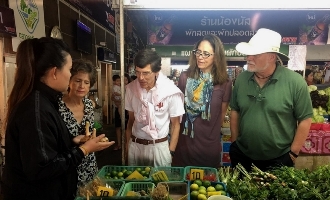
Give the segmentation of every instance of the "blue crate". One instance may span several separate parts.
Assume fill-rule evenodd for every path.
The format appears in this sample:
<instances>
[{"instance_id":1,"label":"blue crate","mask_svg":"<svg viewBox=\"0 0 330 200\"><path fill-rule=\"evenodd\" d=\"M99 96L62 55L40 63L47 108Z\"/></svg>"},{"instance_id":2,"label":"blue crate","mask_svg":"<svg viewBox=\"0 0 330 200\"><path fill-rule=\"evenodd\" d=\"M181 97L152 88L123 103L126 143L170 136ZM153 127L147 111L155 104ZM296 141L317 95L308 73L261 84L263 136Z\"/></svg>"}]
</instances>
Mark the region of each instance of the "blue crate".
<instances>
[{"instance_id":1,"label":"blue crate","mask_svg":"<svg viewBox=\"0 0 330 200\"><path fill-rule=\"evenodd\" d=\"M231 163L224 162L223 161L222 166L231 166Z\"/></svg>"},{"instance_id":2,"label":"blue crate","mask_svg":"<svg viewBox=\"0 0 330 200\"><path fill-rule=\"evenodd\" d=\"M222 152L229 152L231 143L229 142L223 142L222 145L223 145L222 148Z\"/></svg>"}]
</instances>

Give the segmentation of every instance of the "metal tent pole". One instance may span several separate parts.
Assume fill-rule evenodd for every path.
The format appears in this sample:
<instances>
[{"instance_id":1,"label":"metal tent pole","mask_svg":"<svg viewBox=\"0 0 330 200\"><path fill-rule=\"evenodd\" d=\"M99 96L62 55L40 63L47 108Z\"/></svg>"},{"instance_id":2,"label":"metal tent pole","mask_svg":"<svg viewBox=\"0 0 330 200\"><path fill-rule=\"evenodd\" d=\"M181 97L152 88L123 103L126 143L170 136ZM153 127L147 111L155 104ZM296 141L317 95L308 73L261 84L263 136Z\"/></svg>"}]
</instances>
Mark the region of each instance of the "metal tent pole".
<instances>
[{"instance_id":1,"label":"metal tent pole","mask_svg":"<svg viewBox=\"0 0 330 200\"><path fill-rule=\"evenodd\" d=\"M125 165L125 153L126 145L125 136L126 134L125 129L126 131L125 122L125 105L124 98L125 100L124 72L124 17L123 0L120 0L120 9L119 7L120 15L120 62L121 66L120 66L121 86L121 127L122 139L121 137L122 142L121 147L122 145L122 165Z\"/></svg>"}]
</instances>

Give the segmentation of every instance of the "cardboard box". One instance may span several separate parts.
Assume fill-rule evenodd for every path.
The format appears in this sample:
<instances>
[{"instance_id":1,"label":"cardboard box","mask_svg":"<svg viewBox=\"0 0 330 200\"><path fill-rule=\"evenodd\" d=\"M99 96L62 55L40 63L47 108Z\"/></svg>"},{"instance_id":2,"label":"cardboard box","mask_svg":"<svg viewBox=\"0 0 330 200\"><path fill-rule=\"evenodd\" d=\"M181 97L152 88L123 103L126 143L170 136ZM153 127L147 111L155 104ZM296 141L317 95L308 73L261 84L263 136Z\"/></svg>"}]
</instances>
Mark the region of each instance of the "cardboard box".
<instances>
[{"instance_id":1,"label":"cardboard box","mask_svg":"<svg viewBox=\"0 0 330 200\"><path fill-rule=\"evenodd\" d=\"M295 163L295 168L300 169L305 169L314 170L320 166L324 165L326 163L330 163L330 155L322 155L304 154L300 154Z\"/></svg>"}]
</instances>

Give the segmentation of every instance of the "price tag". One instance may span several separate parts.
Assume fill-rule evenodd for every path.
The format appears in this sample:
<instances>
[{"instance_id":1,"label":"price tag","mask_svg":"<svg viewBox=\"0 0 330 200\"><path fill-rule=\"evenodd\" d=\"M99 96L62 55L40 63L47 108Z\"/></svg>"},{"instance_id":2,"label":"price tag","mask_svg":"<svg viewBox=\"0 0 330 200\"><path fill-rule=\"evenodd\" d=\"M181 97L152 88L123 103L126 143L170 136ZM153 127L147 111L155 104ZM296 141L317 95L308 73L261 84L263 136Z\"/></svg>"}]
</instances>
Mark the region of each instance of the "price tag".
<instances>
[{"instance_id":1,"label":"price tag","mask_svg":"<svg viewBox=\"0 0 330 200\"><path fill-rule=\"evenodd\" d=\"M100 186L98 187L97 196L106 197L113 196L114 190L112 188L102 187L104 186Z\"/></svg>"},{"instance_id":2,"label":"price tag","mask_svg":"<svg viewBox=\"0 0 330 200\"><path fill-rule=\"evenodd\" d=\"M190 180L196 180L198 179L203 180L204 174L204 170L200 169L191 169L190 172Z\"/></svg>"},{"instance_id":3,"label":"price tag","mask_svg":"<svg viewBox=\"0 0 330 200\"><path fill-rule=\"evenodd\" d=\"M144 177L136 170L127 177L126 178L127 180L136 179L144 179Z\"/></svg>"}]
</instances>

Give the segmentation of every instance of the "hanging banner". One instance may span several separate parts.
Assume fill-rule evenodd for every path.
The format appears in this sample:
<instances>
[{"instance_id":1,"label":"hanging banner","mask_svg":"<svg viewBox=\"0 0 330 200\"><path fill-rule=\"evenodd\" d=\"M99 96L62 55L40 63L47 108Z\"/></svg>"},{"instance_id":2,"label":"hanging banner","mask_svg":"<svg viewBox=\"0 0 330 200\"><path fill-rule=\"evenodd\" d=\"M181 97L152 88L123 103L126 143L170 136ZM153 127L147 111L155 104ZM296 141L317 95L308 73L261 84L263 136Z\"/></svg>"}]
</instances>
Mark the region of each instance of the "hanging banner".
<instances>
[{"instance_id":1,"label":"hanging banner","mask_svg":"<svg viewBox=\"0 0 330 200\"><path fill-rule=\"evenodd\" d=\"M166 76L170 76L171 74L171 58L167 57L162 57L161 60L162 66L161 64L161 69L162 73Z\"/></svg>"},{"instance_id":2,"label":"hanging banner","mask_svg":"<svg viewBox=\"0 0 330 200\"><path fill-rule=\"evenodd\" d=\"M267 28L279 32L282 36L282 44L293 45L299 44L306 45L322 45L327 44L329 30L328 26L330 22L330 10L262 10L258 11L254 10L183 10L180 11L176 10L158 10L156 11L148 11L148 39L147 44L152 45L193 45L205 35L212 34L219 36L224 44L236 44L243 41L248 41L256 32L260 28Z\"/></svg>"},{"instance_id":3,"label":"hanging banner","mask_svg":"<svg viewBox=\"0 0 330 200\"><path fill-rule=\"evenodd\" d=\"M37 38L44 37L45 35L44 11L43 8L43 0L10 0L9 3L9 7L14 10L14 11L16 26L17 35L20 40L21 41L28 38Z\"/></svg>"},{"instance_id":4,"label":"hanging banner","mask_svg":"<svg viewBox=\"0 0 330 200\"><path fill-rule=\"evenodd\" d=\"M115 33L115 12L113 8L112 7L112 0L65 0L74 6L75 7L79 9L86 14L113 33Z\"/></svg>"},{"instance_id":5,"label":"hanging banner","mask_svg":"<svg viewBox=\"0 0 330 200\"><path fill-rule=\"evenodd\" d=\"M289 50L289 55L288 55L290 59L288 62L288 68L292 70L305 70L306 64L306 63L307 45L290 45Z\"/></svg>"}]
</instances>

